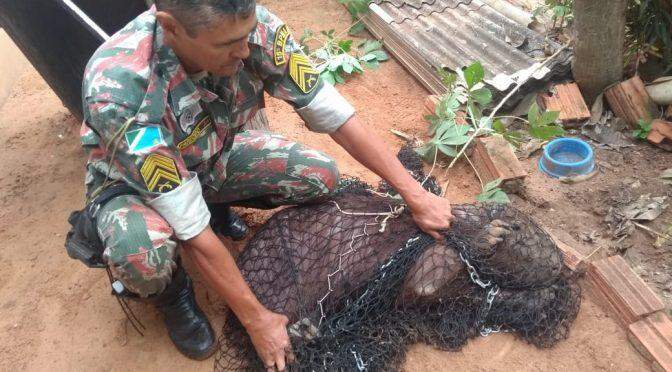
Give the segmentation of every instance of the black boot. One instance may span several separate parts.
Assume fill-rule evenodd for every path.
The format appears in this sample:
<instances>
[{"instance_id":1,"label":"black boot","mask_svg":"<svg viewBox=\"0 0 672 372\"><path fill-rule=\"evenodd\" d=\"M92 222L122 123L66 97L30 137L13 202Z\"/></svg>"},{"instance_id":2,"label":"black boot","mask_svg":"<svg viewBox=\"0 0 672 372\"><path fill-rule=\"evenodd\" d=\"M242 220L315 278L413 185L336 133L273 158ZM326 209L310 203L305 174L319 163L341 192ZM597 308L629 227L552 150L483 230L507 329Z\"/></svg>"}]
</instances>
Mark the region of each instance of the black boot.
<instances>
[{"instance_id":1,"label":"black boot","mask_svg":"<svg viewBox=\"0 0 672 372\"><path fill-rule=\"evenodd\" d=\"M192 281L179 264L172 281L161 294L149 298L149 302L153 303L162 314L171 340L180 352L191 359L204 360L208 358L215 352L217 345L215 334L207 318L201 310L195 300Z\"/></svg>"},{"instance_id":2,"label":"black boot","mask_svg":"<svg viewBox=\"0 0 672 372\"><path fill-rule=\"evenodd\" d=\"M249 229L244 220L242 220L229 206L218 204L216 204L211 207L212 218L211 216L211 226L214 231L224 236L229 237L233 240L238 241L244 239L247 234Z\"/></svg>"}]
</instances>

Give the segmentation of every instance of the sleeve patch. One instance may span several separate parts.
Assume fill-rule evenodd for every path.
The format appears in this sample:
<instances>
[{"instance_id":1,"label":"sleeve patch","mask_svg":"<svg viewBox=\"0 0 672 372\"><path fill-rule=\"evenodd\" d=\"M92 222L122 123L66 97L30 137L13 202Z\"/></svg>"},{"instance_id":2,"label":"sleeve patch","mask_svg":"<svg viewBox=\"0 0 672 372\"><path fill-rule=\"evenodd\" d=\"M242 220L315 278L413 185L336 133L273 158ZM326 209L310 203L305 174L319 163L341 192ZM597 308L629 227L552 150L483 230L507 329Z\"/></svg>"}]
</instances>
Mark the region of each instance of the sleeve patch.
<instances>
[{"instance_id":1,"label":"sleeve patch","mask_svg":"<svg viewBox=\"0 0 672 372\"><path fill-rule=\"evenodd\" d=\"M129 150L130 154L141 154L150 152L151 150L161 146L166 146L166 142L165 142L160 128L156 126L149 126L126 132L125 137Z\"/></svg>"},{"instance_id":2,"label":"sleeve patch","mask_svg":"<svg viewBox=\"0 0 672 372\"><path fill-rule=\"evenodd\" d=\"M276 32L275 36L274 45L274 62L276 66L281 66L287 63L285 51L287 42L290 34L287 26L283 24Z\"/></svg>"},{"instance_id":3,"label":"sleeve patch","mask_svg":"<svg viewBox=\"0 0 672 372\"><path fill-rule=\"evenodd\" d=\"M297 53L292 53L290 57L290 75L292 79L302 92L308 94L317 87L319 80L319 73L315 68L309 58L303 54Z\"/></svg>"},{"instance_id":4,"label":"sleeve patch","mask_svg":"<svg viewBox=\"0 0 672 372\"><path fill-rule=\"evenodd\" d=\"M171 158L167 156L159 154L150 154L145 160L140 171L146 186L149 191L157 193L165 193L173 190L181 185L181 180L175 161Z\"/></svg>"}]
</instances>

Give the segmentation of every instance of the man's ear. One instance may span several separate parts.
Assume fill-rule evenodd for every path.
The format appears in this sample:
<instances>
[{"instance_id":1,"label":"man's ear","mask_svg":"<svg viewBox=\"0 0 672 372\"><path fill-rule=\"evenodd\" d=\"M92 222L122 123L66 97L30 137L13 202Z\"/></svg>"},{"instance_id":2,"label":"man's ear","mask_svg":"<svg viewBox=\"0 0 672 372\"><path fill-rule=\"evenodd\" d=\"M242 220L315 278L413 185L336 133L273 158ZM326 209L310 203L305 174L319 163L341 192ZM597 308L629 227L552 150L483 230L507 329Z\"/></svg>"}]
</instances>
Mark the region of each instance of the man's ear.
<instances>
[{"instance_id":1,"label":"man's ear","mask_svg":"<svg viewBox=\"0 0 672 372\"><path fill-rule=\"evenodd\" d=\"M175 17L169 13L162 11L158 11L156 14L156 18L159 23L163 28L166 41L170 44L177 39L179 39L186 31L179 21Z\"/></svg>"}]
</instances>

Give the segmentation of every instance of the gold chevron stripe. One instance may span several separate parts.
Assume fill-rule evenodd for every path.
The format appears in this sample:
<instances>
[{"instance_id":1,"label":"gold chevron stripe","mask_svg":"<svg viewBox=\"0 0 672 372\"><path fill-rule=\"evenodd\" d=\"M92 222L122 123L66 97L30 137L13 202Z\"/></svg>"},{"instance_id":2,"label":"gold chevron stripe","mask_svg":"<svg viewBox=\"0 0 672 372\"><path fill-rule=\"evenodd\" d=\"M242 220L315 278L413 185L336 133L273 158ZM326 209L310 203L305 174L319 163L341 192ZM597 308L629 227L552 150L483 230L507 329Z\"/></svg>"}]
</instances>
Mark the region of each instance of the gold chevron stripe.
<instances>
[{"instance_id":1,"label":"gold chevron stripe","mask_svg":"<svg viewBox=\"0 0 672 372\"><path fill-rule=\"evenodd\" d=\"M147 157L140 170L142 176L149 191L156 192L167 192L172 190L181 184L181 180L175 161L170 157L159 154L152 154Z\"/></svg>"},{"instance_id":2,"label":"gold chevron stripe","mask_svg":"<svg viewBox=\"0 0 672 372\"><path fill-rule=\"evenodd\" d=\"M298 87L305 93L309 93L318 85L319 77L319 72L314 67L310 60L305 55L297 53L292 53L290 59L290 75Z\"/></svg>"}]
</instances>

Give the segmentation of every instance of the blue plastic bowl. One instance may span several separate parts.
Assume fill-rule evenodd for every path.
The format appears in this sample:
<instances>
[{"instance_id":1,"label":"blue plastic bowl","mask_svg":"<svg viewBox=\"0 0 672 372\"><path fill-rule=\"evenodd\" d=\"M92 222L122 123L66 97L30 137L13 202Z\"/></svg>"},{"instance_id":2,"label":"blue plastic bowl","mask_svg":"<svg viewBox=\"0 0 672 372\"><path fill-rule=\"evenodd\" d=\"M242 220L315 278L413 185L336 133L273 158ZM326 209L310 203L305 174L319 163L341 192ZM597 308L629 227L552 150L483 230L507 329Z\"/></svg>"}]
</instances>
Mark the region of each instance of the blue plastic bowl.
<instances>
[{"instance_id":1,"label":"blue plastic bowl","mask_svg":"<svg viewBox=\"0 0 672 372\"><path fill-rule=\"evenodd\" d=\"M565 177L571 177L589 174L594 171L595 165L594 153L590 145L584 141L577 138L558 138L547 144L539 161L539 168L545 173L554 178Z\"/></svg>"}]
</instances>

